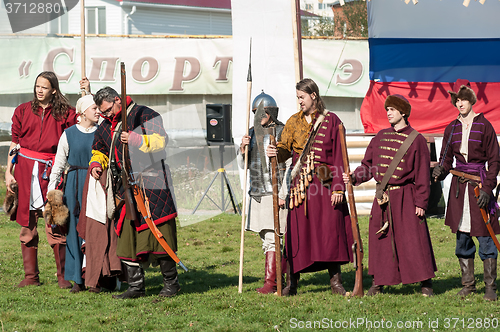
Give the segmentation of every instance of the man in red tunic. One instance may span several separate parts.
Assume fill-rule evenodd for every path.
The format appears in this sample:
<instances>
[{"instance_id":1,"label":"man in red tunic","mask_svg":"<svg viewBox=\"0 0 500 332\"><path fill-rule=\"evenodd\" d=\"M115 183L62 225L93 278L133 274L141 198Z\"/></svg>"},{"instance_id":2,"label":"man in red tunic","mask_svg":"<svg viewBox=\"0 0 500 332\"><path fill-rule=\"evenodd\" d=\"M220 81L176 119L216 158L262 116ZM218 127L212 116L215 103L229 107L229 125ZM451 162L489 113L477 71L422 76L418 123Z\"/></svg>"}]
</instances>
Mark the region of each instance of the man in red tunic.
<instances>
[{"instance_id":1,"label":"man in red tunic","mask_svg":"<svg viewBox=\"0 0 500 332\"><path fill-rule=\"evenodd\" d=\"M457 175L453 177L446 214L445 222L456 235L456 248L455 253L459 260L462 273L462 281L463 289L456 295L465 296L476 292L474 273L474 260L476 248L472 237L476 236L479 242L479 256L483 262L484 270L485 293L484 299L491 301L497 300L496 288L497 266L497 258L498 252L482 218L480 208L486 209L490 215L490 222L495 234L500 234L500 229L496 215L497 208L492 192L497 183L496 178L500 168L499 146L494 128L482 113L477 114L471 108L476 102L477 98L468 81L459 79L455 84L453 91L449 91L452 103L459 111L459 117L450 123L445 130L443 142L446 142L441 151L441 164L433 170L433 179L442 180L449 172L455 158L456 164L455 170L480 177L481 186L479 199L475 198L474 187L478 184L467 180L461 182ZM487 161L488 167L484 167Z\"/></svg>"},{"instance_id":2,"label":"man in red tunic","mask_svg":"<svg viewBox=\"0 0 500 332\"><path fill-rule=\"evenodd\" d=\"M11 191L11 185L17 181L18 186L19 204L16 211L11 216L11 220L16 220L21 226L20 239L25 273L25 277L17 287L23 287L29 285L40 285L37 257L37 252L39 237L37 230L37 222L43 211L49 178L59 139L64 130L76 123L77 116L75 111L60 91L58 79L53 72L43 72L38 75L35 83L33 100L22 104L15 109L12 119L12 139L5 177L7 188ZM71 288L72 284L64 279L64 272L66 244L65 231L58 226L52 227L46 224L45 229L48 241L54 252L56 263L59 288ZM12 161L17 152L15 168Z\"/></svg>"},{"instance_id":3,"label":"man in red tunic","mask_svg":"<svg viewBox=\"0 0 500 332\"><path fill-rule=\"evenodd\" d=\"M437 269L425 216L430 190L430 157L425 138L419 133L398 163L385 188L384 189L389 201L381 206L375 198L372 208L369 225L369 274L373 276L373 284L366 295L371 296L382 292L383 285L409 284L420 282L423 296L433 296L432 279ZM384 104L391 127L382 130L371 140L361 164L351 175L354 185L358 185L373 178L380 184L397 152L402 148L403 143L414 130L408 123L411 107L407 99L400 95L389 95ZM348 181L347 175L343 173L344 182Z\"/></svg>"},{"instance_id":4,"label":"man in red tunic","mask_svg":"<svg viewBox=\"0 0 500 332\"><path fill-rule=\"evenodd\" d=\"M342 158L339 130L340 119L333 113L326 110L315 81L306 78L296 84L297 96L302 109L288 120L276 148L270 144L265 152L269 156L277 156L279 162L285 162L291 155L293 168L291 178L292 198L295 207L289 211L286 232L287 285L283 292L287 296L296 294L300 273L313 272L327 269L329 273L331 290L333 294L345 295L346 292L342 284L341 273L341 265L353 260L351 248L353 241L350 219L344 196L345 187L341 176ZM313 173L308 185L304 182L308 176L303 175L308 171ZM322 172L330 175L329 179L323 179ZM305 147L307 157L300 158ZM311 137L309 147L305 142Z\"/></svg>"}]
</instances>

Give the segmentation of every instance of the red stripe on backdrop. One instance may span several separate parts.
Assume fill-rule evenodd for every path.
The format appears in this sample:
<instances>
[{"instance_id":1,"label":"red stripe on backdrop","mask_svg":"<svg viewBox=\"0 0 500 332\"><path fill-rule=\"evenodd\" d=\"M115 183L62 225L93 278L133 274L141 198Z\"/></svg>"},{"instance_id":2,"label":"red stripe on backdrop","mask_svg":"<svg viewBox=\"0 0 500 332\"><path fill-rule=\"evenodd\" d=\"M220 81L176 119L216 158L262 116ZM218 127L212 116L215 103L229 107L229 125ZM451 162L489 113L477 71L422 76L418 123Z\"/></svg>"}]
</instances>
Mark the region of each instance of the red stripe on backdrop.
<instances>
[{"instance_id":1,"label":"red stripe on backdrop","mask_svg":"<svg viewBox=\"0 0 500 332\"><path fill-rule=\"evenodd\" d=\"M409 121L412 127L421 133L443 133L446 126L458 116L458 111L451 103L451 98L447 91L451 91L454 83L412 82L375 82L371 81L370 86L361 106L360 114L365 133L375 133L389 126L384 105L387 95L398 94L405 96L412 106ZM473 107L473 111L477 113L484 113L485 117L492 123L497 134L500 134L500 82L488 83L471 83L471 87L477 95L478 101Z\"/></svg>"}]
</instances>

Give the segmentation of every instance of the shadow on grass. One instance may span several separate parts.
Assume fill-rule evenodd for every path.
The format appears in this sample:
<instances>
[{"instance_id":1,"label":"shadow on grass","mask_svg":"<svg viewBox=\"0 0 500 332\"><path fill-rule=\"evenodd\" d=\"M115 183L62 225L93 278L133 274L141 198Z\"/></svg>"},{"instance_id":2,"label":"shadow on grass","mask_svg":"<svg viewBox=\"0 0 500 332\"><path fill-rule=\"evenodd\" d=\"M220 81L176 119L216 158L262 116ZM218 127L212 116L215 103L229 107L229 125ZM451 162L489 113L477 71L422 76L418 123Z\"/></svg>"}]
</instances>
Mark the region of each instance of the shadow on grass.
<instances>
[{"instance_id":1,"label":"shadow on grass","mask_svg":"<svg viewBox=\"0 0 500 332\"><path fill-rule=\"evenodd\" d=\"M179 273L179 282L181 287L181 291L183 294L204 293L214 289L233 287L237 287L239 280L238 275L228 275L220 273L210 273L211 267L207 267L206 269L191 269L186 273ZM147 270L145 274L145 286L150 288L146 290L147 295L158 294L163 287L163 280L161 274L159 275L152 270L150 271ZM260 280L260 278L249 276L243 276L243 284L250 284ZM126 289L127 287L122 286L122 290Z\"/></svg>"},{"instance_id":2,"label":"shadow on grass","mask_svg":"<svg viewBox=\"0 0 500 332\"><path fill-rule=\"evenodd\" d=\"M305 287L310 285L317 286L324 286L324 288L316 288L308 290L308 292L314 293L327 291L330 287L329 275L327 270L325 270L312 273L307 273L301 274L301 278L299 282L299 293L301 286ZM454 292L458 292L462 287L461 282L460 271L457 271L457 276L437 279L438 278L433 278L433 290L435 295L443 294L451 290ZM403 295L420 294L421 292L420 283L416 283L412 284L384 286L384 294ZM355 282L355 271L351 270L352 271L342 271L342 283L347 292L352 292ZM368 268L363 268L363 288L365 295L372 284L372 276L368 274ZM477 292L481 293L483 286L482 274L475 273Z\"/></svg>"}]
</instances>

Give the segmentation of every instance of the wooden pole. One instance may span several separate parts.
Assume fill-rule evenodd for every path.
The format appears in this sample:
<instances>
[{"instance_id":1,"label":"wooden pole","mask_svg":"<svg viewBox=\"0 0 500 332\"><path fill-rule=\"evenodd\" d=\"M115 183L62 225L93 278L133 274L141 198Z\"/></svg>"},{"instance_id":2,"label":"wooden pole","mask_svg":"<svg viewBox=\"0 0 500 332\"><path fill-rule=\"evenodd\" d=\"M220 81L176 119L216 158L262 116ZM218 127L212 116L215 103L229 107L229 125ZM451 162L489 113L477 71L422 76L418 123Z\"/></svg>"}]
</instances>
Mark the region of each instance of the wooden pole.
<instances>
[{"instance_id":1,"label":"wooden pole","mask_svg":"<svg viewBox=\"0 0 500 332\"><path fill-rule=\"evenodd\" d=\"M301 32L301 25L300 4L300 0L292 0L292 27L294 43L294 55L295 69L295 73L296 83L303 79L302 53Z\"/></svg>"},{"instance_id":2,"label":"wooden pole","mask_svg":"<svg viewBox=\"0 0 500 332\"><path fill-rule=\"evenodd\" d=\"M85 40L85 9L84 0L80 0L81 18L81 76L82 78L86 77L86 61ZM86 92L84 90L80 93L84 96Z\"/></svg>"},{"instance_id":3,"label":"wooden pole","mask_svg":"<svg viewBox=\"0 0 500 332\"><path fill-rule=\"evenodd\" d=\"M247 211L246 212L247 182L248 158L249 145L245 145L244 168L244 175L243 192L242 215L241 227L240 250L239 280L238 287L238 293L242 293L243 281L243 270L244 248L245 219ZM249 133L251 102L252 78L251 73L251 39L250 41L250 47L249 66L247 78L247 103L246 126L246 134L248 137Z\"/></svg>"}]
</instances>

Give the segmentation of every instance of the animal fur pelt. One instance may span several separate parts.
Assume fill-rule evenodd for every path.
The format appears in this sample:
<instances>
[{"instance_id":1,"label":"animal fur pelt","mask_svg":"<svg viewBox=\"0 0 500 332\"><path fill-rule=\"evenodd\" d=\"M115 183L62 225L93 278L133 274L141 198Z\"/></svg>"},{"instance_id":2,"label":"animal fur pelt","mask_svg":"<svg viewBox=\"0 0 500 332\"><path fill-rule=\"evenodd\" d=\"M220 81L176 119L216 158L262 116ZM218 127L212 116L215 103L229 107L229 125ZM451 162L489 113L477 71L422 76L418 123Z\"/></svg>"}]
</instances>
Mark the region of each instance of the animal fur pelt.
<instances>
[{"instance_id":1,"label":"animal fur pelt","mask_svg":"<svg viewBox=\"0 0 500 332\"><path fill-rule=\"evenodd\" d=\"M17 209L18 203L18 185L17 183L13 183L12 185L11 183L11 189L14 193L11 192L7 190L6 196L3 205L3 211L9 216L15 213Z\"/></svg>"},{"instance_id":2,"label":"animal fur pelt","mask_svg":"<svg viewBox=\"0 0 500 332\"><path fill-rule=\"evenodd\" d=\"M63 200L63 191L55 189L57 190L52 190L47 193L47 202L44 209L43 216L47 224L52 225L56 225L61 226L65 225L69 216L69 212L68 207L64 205Z\"/></svg>"}]
</instances>

